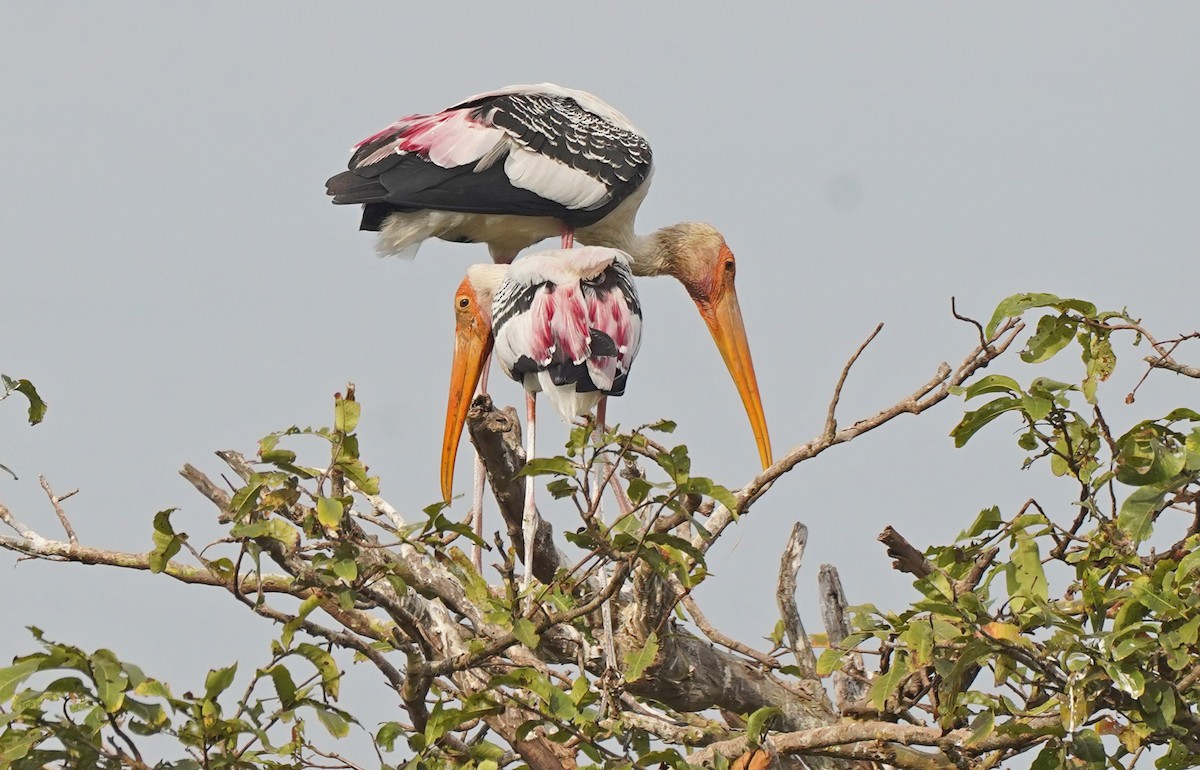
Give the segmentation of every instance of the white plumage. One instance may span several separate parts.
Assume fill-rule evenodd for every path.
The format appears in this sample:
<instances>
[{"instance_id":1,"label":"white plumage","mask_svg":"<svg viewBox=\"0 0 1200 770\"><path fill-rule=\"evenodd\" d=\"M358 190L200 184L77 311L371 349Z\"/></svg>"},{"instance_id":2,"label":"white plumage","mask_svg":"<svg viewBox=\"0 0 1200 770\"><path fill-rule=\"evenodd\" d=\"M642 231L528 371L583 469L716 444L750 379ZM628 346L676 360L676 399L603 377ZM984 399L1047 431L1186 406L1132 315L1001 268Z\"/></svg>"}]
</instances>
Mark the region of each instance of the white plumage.
<instances>
[{"instance_id":1,"label":"white plumage","mask_svg":"<svg viewBox=\"0 0 1200 770\"><path fill-rule=\"evenodd\" d=\"M492 306L496 358L506 375L521 382L529 393L544 391L565 421L589 413L605 395L623 393L625 379L640 347L641 315L627 255L615 249L583 246L576 249L539 252L514 261L495 295Z\"/></svg>"}]
</instances>

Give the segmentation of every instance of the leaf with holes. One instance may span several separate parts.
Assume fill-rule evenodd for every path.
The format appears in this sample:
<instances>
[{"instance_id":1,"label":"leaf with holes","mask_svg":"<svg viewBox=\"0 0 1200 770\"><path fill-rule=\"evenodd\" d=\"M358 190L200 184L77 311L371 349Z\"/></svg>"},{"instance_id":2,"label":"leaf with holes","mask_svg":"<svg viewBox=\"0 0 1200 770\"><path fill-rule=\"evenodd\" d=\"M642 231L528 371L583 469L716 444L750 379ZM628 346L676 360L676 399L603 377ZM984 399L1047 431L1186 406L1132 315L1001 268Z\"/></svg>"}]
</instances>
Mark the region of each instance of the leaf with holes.
<instances>
[{"instance_id":1,"label":"leaf with holes","mask_svg":"<svg viewBox=\"0 0 1200 770\"><path fill-rule=\"evenodd\" d=\"M186 534L176 533L169 521L171 514L178 509L170 508L156 513L153 520L153 531L152 539L155 546L148 556L149 567L152 573L161 573L170 561L179 551L187 538Z\"/></svg>"}]
</instances>

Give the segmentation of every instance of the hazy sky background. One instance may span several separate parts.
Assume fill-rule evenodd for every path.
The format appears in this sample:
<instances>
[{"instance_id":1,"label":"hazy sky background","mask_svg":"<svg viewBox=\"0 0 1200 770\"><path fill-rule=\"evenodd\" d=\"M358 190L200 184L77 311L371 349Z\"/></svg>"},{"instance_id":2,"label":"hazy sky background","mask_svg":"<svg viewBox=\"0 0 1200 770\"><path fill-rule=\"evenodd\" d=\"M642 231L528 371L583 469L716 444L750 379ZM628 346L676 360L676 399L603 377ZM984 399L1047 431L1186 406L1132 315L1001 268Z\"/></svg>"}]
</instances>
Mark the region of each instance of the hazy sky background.
<instances>
[{"instance_id":1,"label":"hazy sky background","mask_svg":"<svg viewBox=\"0 0 1200 770\"><path fill-rule=\"evenodd\" d=\"M957 363L974 343L975 330L950 318L949 302L984 320L1001 298L1019 291L1048 291L1131 309L1162 335L1194 330L1200 194L1200 6L1190 4L700 3L662 5L613 3L480 4L5 4L0 7L0 308L0 372L33 379L51 406L46 424L28 429L18 397L0 407L0 457L21 479L0 478L0 500L48 536L61 536L35 476L81 493L67 505L84 544L148 551L153 512L176 505L175 525L207 543L215 510L175 473L186 461L220 474L213 449L255 450L258 437L293 424L329 424L332 394L354 380L364 407L361 446L387 497L411 518L438 496L437 468L451 347L452 295L468 264L486 260L485 247L428 242L415 261L375 258L372 235L357 233L358 210L328 204L323 180L344 167L352 145L405 113L435 111L471 94L510 84L548 81L592 91L626 113L653 143L655 183L638 220L642 232L681 220L708 220L723 231L739 260L738 285L777 457L820 432L830 391L845 360L880 320L887 326L850 377L839 414L845 425L907 395L945 360ZM778 551L797 518L811 528L800 603L809 627L816 628L815 575L821 561L840 566L851 601L898 607L913 594L873 538L890 523L919 545L949 541L981 508L998 503L1007 515L1034 492L1069 517L1070 488L1018 470L1022 457L1003 421L958 452L947 435L964 408L955 400L806 463L779 483L713 554L701 601L712 621L752 643L772 630ZM0 626L0 660L34 648L25 624L90 649L105 645L183 690L201 685L206 670L242 658L244 668L264 662L272 629L220 591L183 587L164 577L100 568L21 562L1 553L6 606ZM694 471L736 488L758 470L755 446L735 391L693 306L671 279L641 282L646 331L627 395L610 406L610 419L629 425L670 416L694 457ZM1103 389L1115 430L1195 399L1195 382L1155 377L1130 408L1119 402L1142 371L1129 364ZM365 718L389 719L396 698L352 676L347 702L378 704ZM544 412L538 448L555 450L566 431ZM517 385L493 376L496 398L519 404ZM1040 373L1013 359L997 369L1027 380ZM457 487L469 489L465 451Z\"/></svg>"}]
</instances>

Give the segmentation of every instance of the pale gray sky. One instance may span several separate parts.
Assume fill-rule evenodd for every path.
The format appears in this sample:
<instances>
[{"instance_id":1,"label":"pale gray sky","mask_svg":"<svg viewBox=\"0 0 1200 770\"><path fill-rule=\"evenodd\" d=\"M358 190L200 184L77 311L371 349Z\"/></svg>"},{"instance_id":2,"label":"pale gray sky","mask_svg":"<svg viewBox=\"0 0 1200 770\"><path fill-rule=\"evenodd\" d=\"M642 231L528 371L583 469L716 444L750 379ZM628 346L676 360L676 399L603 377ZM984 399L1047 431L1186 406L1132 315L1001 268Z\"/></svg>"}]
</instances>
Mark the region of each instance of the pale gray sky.
<instances>
[{"instance_id":1,"label":"pale gray sky","mask_svg":"<svg viewBox=\"0 0 1200 770\"><path fill-rule=\"evenodd\" d=\"M47 423L29 430L13 402L0 407L0 456L22 479L0 478L0 499L51 535L58 529L35 481L42 472L61 490L81 488L69 507L83 542L146 551L153 512L177 505L176 525L200 536L213 533L212 510L175 472L186 461L217 473L216 448L254 449L258 437L291 424L327 424L331 394L353 379L365 408L361 447L394 504L411 514L438 497L437 467L451 343L451 296L467 265L487 258L483 246L427 243L415 261L378 260L353 208L328 205L322 182L344 166L352 144L405 113L437 110L473 93L513 83L554 82L595 92L632 118L654 145L656 178L639 220L642 231L693 218L721 228L739 259L738 283L777 455L819 433L830 390L845 360L879 320L888 325L851 377L839 414L849 422L908 393L945 359L961 360L975 333L949 316L949 296L983 319L1004 295L1036 289L1131 308L1162 334L1196 329L1194 268L1200 241L1200 7L1191 4L711 3L606 3L475 4L8 4L0 6L0 305L4 310L0 371L33 379L51 405ZM781 543L797 517L812 531L802 583L808 624L817 626L813 586L820 561L840 566L852 601L897 606L911 594L873 537L891 523L919 544L948 541L983 507L1070 492L1017 469L1021 458L1002 425L955 452L946 434L963 410L951 403L807 463L784 479L712 556L713 577L702 596L711 619L753 643L774 626L774 576ZM159 576L27 562L0 553L7 602L0 626L0 660L32 648L25 624L85 647L106 646L183 688L198 686L209 666L262 662L270 629L220 592L182 588ZM676 283L644 280L645 337L627 396L611 405L610 417L627 425L671 416L700 473L737 487L757 469L756 449L734 390L696 313ZM1129 369L1104 388L1122 425L1185 402L1196 405L1191 384L1156 380L1130 409L1115 405L1140 373ZM380 720L394 701L359 679L354 697L377 703ZM553 450L566 432L547 416L538 447ZM517 386L494 378L496 396L517 403ZM1027 380L1038 373L1010 362L1001 368Z\"/></svg>"}]
</instances>

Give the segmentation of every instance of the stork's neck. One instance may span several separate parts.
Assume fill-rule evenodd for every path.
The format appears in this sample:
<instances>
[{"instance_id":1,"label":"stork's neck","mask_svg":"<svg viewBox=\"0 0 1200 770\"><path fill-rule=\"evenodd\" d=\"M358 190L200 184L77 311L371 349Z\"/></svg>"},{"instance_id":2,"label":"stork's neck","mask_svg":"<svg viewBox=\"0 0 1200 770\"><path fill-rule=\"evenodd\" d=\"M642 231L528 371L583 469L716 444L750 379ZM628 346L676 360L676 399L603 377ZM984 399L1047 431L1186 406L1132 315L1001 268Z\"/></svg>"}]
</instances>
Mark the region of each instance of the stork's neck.
<instances>
[{"instance_id":1,"label":"stork's neck","mask_svg":"<svg viewBox=\"0 0 1200 770\"><path fill-rule=\"evenodd\" d=\"M631 233L622 245L616 246L629 254L633 273L638 276L656 276L668 273L671 256L671 242L666 228L644 236Z\"/></svg>"}]
</instances>

